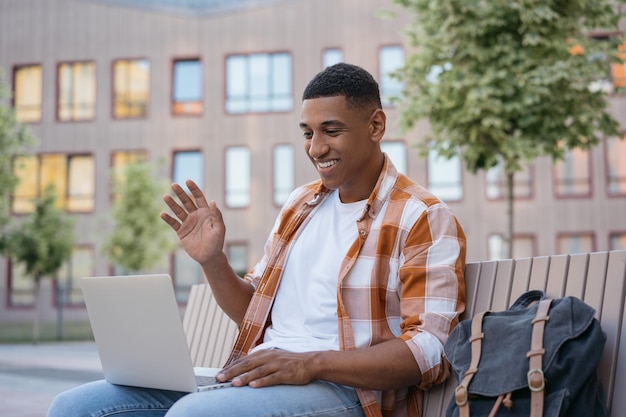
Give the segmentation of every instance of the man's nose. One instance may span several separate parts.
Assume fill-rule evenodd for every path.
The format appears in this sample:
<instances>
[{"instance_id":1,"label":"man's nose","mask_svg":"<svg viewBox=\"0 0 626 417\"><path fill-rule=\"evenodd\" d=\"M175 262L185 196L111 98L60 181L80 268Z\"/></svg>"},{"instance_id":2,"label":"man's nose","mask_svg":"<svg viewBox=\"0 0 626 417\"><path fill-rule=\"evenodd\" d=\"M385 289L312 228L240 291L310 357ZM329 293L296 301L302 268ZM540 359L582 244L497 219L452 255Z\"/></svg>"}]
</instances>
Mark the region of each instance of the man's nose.
<instances>
[{"instance_id":1,"label":"man's nose","mask_svg":"<svg viewBox=\"0 0 626 417\"><path fill-rule=\"evenodd\" d=\"M319 158L323 156L328 152L329 148L323 135L317 133L313 133L311 139L309 143L308 153L310 157L315 158Z\"/></svg>"}]
</instances>

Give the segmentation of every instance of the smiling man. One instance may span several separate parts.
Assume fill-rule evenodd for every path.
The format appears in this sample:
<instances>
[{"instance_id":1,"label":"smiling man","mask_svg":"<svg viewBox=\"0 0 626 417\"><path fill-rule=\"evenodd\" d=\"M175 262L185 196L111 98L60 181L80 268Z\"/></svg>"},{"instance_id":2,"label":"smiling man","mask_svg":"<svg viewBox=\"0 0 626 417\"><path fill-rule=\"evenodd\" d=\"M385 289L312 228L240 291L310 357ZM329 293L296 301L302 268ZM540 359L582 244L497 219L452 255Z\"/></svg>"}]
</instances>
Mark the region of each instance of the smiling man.
<instances>
[{"instance_id":1,"label":"smiling man","mask_svg":"<svg viewBox=\"0 0 626 417\"><path fill-rule=\"evenodd\" d=\"M215 202L208 202L200 189L191 181L186 182L192 194L188 196L177 183L171 186L179 201L167 195L164 199L173 214L161 213L161 217L174 229L188 254L200 263L219 305L241 328L228 363L216 377L234 382L231 388L189 394L113 386L102 381L77 388L59 396L51 408L50 416L102 416L115 412L117 416L420 416L422 391L442 381L449 375L442 348L465 305L463 274L465 258L465 237L459 222L444 203L397 170L379 146L385 132L386 116L382 109L378 86L371 74L359 67L341 62L320 72L304 90L300 125L306 152L321 179L294 190L279 214L265 246L265 257L242 279L235 274L224 253L225 225Z\"/></svg>"}]
</instances>

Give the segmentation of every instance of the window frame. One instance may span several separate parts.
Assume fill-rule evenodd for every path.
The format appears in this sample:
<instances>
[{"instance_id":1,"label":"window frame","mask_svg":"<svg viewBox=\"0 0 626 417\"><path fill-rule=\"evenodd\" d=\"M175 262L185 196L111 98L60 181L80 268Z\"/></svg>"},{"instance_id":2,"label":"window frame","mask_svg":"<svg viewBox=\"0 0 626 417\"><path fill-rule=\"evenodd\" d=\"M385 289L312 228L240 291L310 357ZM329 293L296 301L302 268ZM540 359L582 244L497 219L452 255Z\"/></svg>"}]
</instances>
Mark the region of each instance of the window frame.
<instances>
[{"instance_id":1,"label":"window frame","mask_svg":"<svg viewBox=\"0 0 626 417\"><path fill-rule=\"evenodd\" d=\"M147 119L150 114L151 89L152 75L151 61L145 57L139 58L121 58L113 60L111 66L111 115L113 120L128 120ZM123 63L142 63L143 61L147 64L146 96L144 102L137 100L123 100L118 98L117 85L117 78L116 65ZM132 106L139 106L143 103L144 107L143 111L136 115L118 115L117 110L118 102L126 103L125 108L127 112L132 113ZM142 92L136 92L130 91L124 93L132 95L142 94Z\"/></svg>"},{"instance_id":2,"label":"window frame","mask_svg":"<svg viewBox=\"0 0 626 417\"><path fill-rule=\"evenodd\" d=\"M251 114L271 114L288 113L294 110L294 63L292 53L288 51L273 51L271 52L237 53L230 54L225 57L224 66L225 81L224 86L224 113L231 116L237 116ZM251 60L258 59L265 55L268 59L267 83L263 86L267 86L267 95L256 97L251 89L253 76L251 69ZM288 72L288 81L276 89L272 81L276 81L276 70L274 66L276 60L283 56L288 59L287 65L284 69ZM241 66L242 78L238 84L231 80L236 74L231 74L230 65L235 65L235 59L242 60ZM265 109L254 108L255 100L268 101ZM243 91L239 95L230 91L232 85L237 84ZM274 102L283 100L289 104L283 108ZM285 94L279 91L285 87ZM240 110L236 106L241 106Z\"/></svg>"},{"instance_id":3,"label":"window frame","mask_svg":"<svg viewBox=\"0 0 626 417\"><path fill-rule=\"evenodd\" d=\"M171 85L171 115L174 117L202 117L204 113L204 98L205 94L204 87L204 68L202 60L198 57L189 57L185 58L175 58L172 62ZM194 62L198 64L199 68L199 78L198 76L199 86L198 97L194 100L183 100L177 101L176 97L177 93L177 64L188 63L194 63ZM190 107L192 111L184 110ZM182 109L177 110L178 106Z\"/></svg>"},{"instance_id":4,"label":"window frame","mask_svg":"<svg viewBox=\"0 0 626 417\"><path fill-rule=\"evenodd\" d=\"M20 123L27 124L37 124L41 122L43 117L43 83L44 69L42 64L38 63L29 63L25 64L14 65L12 69L12 90L11 105L15 112L16 118ZM17 102L21 100L22 94L18 91L19 73L24 70L31 69L35 68L39 69L39 83L38 85L39 91L35 93L37 103L29 104L31 103L23 104ZM22 108L27 106L30 107L36 107L35 111L38 117L31 119L21 119L20 114ZM26 83L30 87L34 85L31 82Z\"/></svg>"},{"instance_id":5,"label":"window frame","mask_svg":"<svg viewBox=\"0 0 626 417\"><path fill-rule=\"evenodd\" d=\"M91 60L85 60L81 61L63 61L58 63L56 70L56 90L55 113L56 120L61 123L94 121L96 118L97 96L97 69L95 61ZM76 91L83 91L80 85L76 85L78 78L75 72L80 70L81 65L92 67L92 79L90 83L93 90L92 102L85 101L86 107L90 108L91 112L91 116L82 117L76 116L76 111L75 107L83 104L78 100L74 101ZM70 70L70 90L69 92L73 99L64 105L70 108L66 111L71 115L66 118L61 117L63 103L61 103L64 89L62 87L63 82L62 75L62 68L67 65Z\"/></svg>"}]
</instances>

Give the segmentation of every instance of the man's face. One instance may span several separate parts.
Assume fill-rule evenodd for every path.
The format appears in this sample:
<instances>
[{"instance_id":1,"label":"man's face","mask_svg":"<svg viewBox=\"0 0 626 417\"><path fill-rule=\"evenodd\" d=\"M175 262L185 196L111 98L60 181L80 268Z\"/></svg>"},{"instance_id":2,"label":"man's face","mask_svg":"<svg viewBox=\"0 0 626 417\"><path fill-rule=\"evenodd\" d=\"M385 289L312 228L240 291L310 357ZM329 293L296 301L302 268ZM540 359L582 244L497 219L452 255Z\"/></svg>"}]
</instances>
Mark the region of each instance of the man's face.
<instances>
[{"instance_id":1,"label":"man's face","mask_svg":"<svg viewBox=\"0 0 626 417\"><path fill-rule=\"evenodd\" d=\"M367 110L346 107L345 96L335 96L303 100L300 126L305 140L305 150L325 186L330 189L338 189L341 200L346 203L362 200L368 198L375 185L382 166L382 155L378 143L384 132L384 114L379 110L375 110L371 113ZM382 116L382 133L379 125Z\"/></svg>"}]
</instances>

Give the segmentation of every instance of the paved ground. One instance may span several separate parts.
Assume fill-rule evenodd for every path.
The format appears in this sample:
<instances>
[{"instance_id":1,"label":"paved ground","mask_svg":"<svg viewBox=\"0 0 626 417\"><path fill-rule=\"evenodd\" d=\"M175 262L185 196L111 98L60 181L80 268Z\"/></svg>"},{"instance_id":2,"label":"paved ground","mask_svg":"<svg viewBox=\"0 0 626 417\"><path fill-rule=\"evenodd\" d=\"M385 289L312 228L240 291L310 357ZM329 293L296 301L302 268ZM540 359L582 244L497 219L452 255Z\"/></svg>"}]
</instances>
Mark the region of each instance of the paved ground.
<instances>
[{"instance_id":1,"label":"paved ground","mask_svg":"<svg viewBox=\"0 0 626 417\"><path fill-rule=\"evenodd\" d=\"M67 389L92 380L102 379L101 367L95 344L87 342L66 343L42 344L38 346L28 345L0 345L0 417L44 417L49 404L56 394Z\"/></svg>"}]
</instances>

